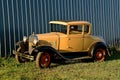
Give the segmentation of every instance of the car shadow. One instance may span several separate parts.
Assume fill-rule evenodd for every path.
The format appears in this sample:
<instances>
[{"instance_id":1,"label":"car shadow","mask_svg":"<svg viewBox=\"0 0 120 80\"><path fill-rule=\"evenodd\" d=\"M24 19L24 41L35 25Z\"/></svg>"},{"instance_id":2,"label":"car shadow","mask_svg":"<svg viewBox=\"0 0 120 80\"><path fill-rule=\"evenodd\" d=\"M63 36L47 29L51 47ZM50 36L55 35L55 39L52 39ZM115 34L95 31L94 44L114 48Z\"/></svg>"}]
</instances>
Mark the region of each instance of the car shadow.
<instances>
[{"instance_id":1,"label":"car shadow","mask_svg":"<svg viewBox=\"0 0 120 80\"><path fill-rule=\"evenodd\" d=\"M52 65L49 67L50 69L53 68L60 66L72 64L81 63L87 63L94 62L93 59L84 59L80 60L70 61L67 61L59 63L54 63L54 65Z\"/></svg>"}]
</instances>

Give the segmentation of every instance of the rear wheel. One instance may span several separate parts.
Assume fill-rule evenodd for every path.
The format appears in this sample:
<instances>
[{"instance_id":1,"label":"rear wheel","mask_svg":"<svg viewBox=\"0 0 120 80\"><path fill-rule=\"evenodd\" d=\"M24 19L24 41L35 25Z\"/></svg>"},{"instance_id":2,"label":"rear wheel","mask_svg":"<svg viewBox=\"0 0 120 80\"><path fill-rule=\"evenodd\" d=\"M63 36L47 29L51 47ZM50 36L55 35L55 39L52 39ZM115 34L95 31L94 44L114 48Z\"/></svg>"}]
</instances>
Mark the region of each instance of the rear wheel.
<instances>
[{"instance_id":1,"label":"rear wheel","mask_svg":"<svg viewBox=\"0 0 120 80\"><path fill-rule=\"evenodd\" d=\"M105 60L106 50L102 48L96 48L94 51L94 61L96 61L101 62Z\"/></svg>"},{"instance_id":2,"label":"rear wheel","mask_svg":"<svg viewBox=\"0 0 120 80\"><path fill-rule=\"evenodd\" d=\"M20 55L16 54L15 57L17 61L17 62L22 63L26 62L28 59L22 57L22 55L25 51L21 49L21 48L20 46L17 50L17 52L23 53L22 54Z\"/></svg>"},{"instance_id":3,"label":"rear wheel","mask_svg":"<svg viewBox=\"0 0 120 80\"><path fill-rule=\"evenodd\" d=\"M36 61L36 66L39 68L46 68L50 66L51 62L51 57L49 53L47 52L40 52L37 54Z\"/></svg>"}]
</instances>

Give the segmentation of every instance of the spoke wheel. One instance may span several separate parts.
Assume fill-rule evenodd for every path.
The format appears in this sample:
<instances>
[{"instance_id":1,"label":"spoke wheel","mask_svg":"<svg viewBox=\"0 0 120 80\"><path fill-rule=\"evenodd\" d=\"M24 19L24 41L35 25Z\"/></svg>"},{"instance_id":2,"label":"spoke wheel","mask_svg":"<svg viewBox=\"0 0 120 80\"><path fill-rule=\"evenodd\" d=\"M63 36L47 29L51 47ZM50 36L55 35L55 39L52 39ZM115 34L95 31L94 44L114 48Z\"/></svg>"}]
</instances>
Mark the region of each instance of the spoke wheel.
<instances>
[{"instance_id":1,"label":"spoke wheel","mask_svg":"<svg viewBox=\"0 0 120 80\"><path fill-rule=\"evenodd\" d=\"M16 54L15 57L17 61L17 62L22 63L26 62L28 59L23 58L21 53L21 55ZM17 52L19 52L24 54L24 52L21 48L20 46L17 50Z\"/></svg>"},{"instance_id":2,"label":"spoke wheel","mask_svg":"<svg viewBox=\"0 0 120 80\"><path fill-rule=\"evenodd\" d=\"M105 49L99 48L95 50L94 55L94 60L97 61L101 62L105 60L105 51L106 53Z\"/></svg>"},{"instance_id":3,"label":"spoke wheel","mask_svg":"<svg viewBox=\"0 0 120 80\"><path fill-rule=\"evenodd\" d=\"M50 66L51 61L51 57L49 53L47 52L39 52L37 55L36 59L36 63L37 67L42 68L46 68Z\"/></svg>"}]
</instances>

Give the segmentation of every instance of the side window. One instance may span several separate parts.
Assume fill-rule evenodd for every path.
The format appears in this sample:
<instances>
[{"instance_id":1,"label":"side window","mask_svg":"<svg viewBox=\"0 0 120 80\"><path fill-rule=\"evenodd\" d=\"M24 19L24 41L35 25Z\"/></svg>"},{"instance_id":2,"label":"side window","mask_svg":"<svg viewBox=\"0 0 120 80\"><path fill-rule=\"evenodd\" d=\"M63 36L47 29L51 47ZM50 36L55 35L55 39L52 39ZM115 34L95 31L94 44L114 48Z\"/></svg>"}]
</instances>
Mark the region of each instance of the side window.
<instances>
[{"instance_id":1,"label":"side window","mask_svg":"<svg viewBox=\"0 0 120 80\"><path fill-rule=\"evenodd\" d=\"M72 26L71 24L70 29L70 34L81 34L82 32L82 25L74 25Z\"/></svg>"},{"instance_id":2,"label":"side window","mask_svg":"<svg viewBox=\"0 0 120 80\"><path fill-rule=\"evenodd\" d=\"M84 32L87 33L89 32L89 25L84 25Z\"/></svg>"},{"instance_id":3,"label":"side window","mask_svg":"<svg viewBox=\"0 0 120 80\"><path fill-rule=\"evenodd\" d=\"M78 31L81 32L82 32L82 25L79 25L78 27Z\"/></svg>"}]
</instances>

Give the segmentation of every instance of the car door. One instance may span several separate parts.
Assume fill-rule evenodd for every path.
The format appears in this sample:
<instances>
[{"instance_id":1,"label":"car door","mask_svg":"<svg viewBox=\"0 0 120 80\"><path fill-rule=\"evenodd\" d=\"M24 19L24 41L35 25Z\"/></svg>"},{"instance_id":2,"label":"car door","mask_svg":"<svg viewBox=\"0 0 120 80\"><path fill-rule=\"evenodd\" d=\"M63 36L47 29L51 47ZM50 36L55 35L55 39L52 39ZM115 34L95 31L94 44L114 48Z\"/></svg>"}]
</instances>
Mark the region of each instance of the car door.
<instances>
[{"instance_id":1,"label":"car door","mask_svg":"<svg viewBox=\"0 0 120 80\"><path fill-rule=\"evenodd\" d=\"M78 52L83 50L83 39L84 41L83 36L82 29L82 25L78 26L70 26L70 29L68 37L68 45L69 51L74 52Z\"/></svg>"}]
</instances>

